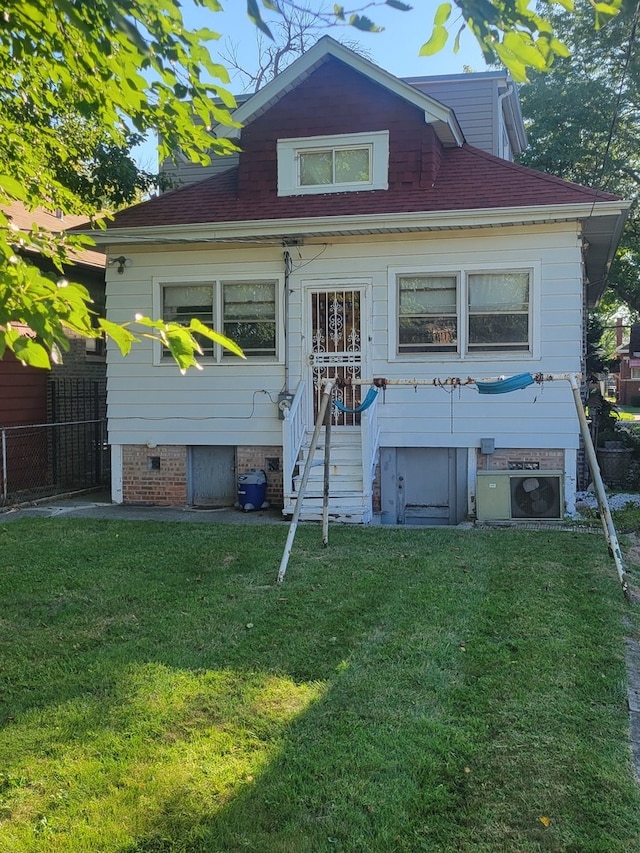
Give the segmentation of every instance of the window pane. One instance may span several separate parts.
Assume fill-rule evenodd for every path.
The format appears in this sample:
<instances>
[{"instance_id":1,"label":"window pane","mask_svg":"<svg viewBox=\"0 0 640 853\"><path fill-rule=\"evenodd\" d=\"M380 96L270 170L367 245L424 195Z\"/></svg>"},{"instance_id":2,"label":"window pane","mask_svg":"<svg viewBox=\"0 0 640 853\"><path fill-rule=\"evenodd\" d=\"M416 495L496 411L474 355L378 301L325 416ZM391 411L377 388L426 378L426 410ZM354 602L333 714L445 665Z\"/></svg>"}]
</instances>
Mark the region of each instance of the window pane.
<instances>
[{"instance_id":1,"label":"window pane","mask_svg":"<svg viewBox=\"0 0 640 853\"><path fill-rule=\"evenodd\" d=\"M505 349L526 349L528 345L528 314L508 314L491 314L469 315L469 346L486 348L491 345L495 345L499 348L504 346Z\"/></svg>"},{"instance_id":2,"label":"window pane","mask_svg":"<svg viewBox=\"0 0 640 853\"><path fill-rule=\"evenodd\" d=\"M339 149L335 151L335 183L369 183L371 179L370 174L370 151L368 147L367 148L349 149Z\"/></svg>"},{"instance_id":3,"label":"window pane","mask_svg":"<svg viewBox=\"0 0 640 853\"><path fill-rule=\"evenodd\" d=\"M299 155L300 173L300 186L307 186L324 185L333 183L333 151L308 152L302 152Z\"/></svg>"},{"instance_id":4,"label":"window pane","mask_svg":"<svg viewBox=\"0 0 640 853\"><path fill-rule=\"evenodd\" d=\"M470 274L469 279L469 306L472 311L479 310L493 311L528 310L529 292L529 273L492 273L490 274Z\"/></svg>"},{"instance_id":5,"label":"window pane","mask_svg":"<svg viewBox=\"0 0 640 853\"><path fill-rule=\"evenodd\" d=\"M417 318L401 318L399 329L399 342L400 350L405 352L434 351L455 351L457 338L457 322L455 318L440 318L436 320L425 317Z\"/></svg>"},{"instance_id":6,"label":"window pane","mask_svg":"<svg viewBox=\"0 0 640 853\"><path fill-rule=\"evenodd\" d=\"M247 356L276 356L276 321L275 282L234 282L223 284L224 334L233 339L243 350Z\"/></svg>"},{"instance_id":7,"label":"window pane","mask_svg":"<svg viewBox=\"0 0 640 853\"><path fill-rule=\"evenodd\" d=\"M199 319L202 323L210 328L214 328L213 305L213 285L193 285L192 284L164 286L162 291L163 301L163 318L165 322L176 322L187 326L192 318ZM195 335L205 356L212 356L214 352L214 344L206 338ZM169 351L165 349L162 356L169 356Z\"/></svg>"},{"instance_id":8,"label":"window pane","mask_svg":"<svg viewBox=\"0 0 640 853\"><path fill-rule=\"evenodd\" d=\"M399 280L399 311L398 348L400 352L455 352L457 348L457 307L456 303L457 281L456 276L401 276Z\"/></svg>"},{"instance_id":9,"label":"window pane","mask_svg":"<svg viewBox=\"0 0 640 853\"><path fill-rule=\"evenodd\" d=\"M456 313L456 278L451 276L444 277L400 277L400 314L427 313Z\"/></svg>"},{"instance_id":10,"label":"window pane","mask_svg":"<svg viewBox=\"0 0 640 853\"><path fill-rule=\"evenodd\" d=\"M501 351L506 350L527 350L529 346L529 274L525 272L507 272L503 273L470 274L468 278L469 336L469 350Z\"/></svg>"}]
</instances>

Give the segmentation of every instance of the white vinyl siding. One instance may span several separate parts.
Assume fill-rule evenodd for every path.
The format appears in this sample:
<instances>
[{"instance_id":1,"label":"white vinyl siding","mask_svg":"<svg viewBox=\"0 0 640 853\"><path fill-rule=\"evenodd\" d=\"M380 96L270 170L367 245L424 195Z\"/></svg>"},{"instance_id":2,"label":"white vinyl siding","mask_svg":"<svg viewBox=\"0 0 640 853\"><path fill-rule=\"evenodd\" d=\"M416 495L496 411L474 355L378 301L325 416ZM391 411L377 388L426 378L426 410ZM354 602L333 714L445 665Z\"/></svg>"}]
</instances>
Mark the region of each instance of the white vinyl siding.
<instances>
[{"instance_id":1,"label":"white vinyl siding","mask_svg":"<svg viewBox=\"0 0 640 853\"><path fill-rule=\"evenodd\" d=\"M506 376L523 372L561 373L581 371L582 309L582 264L578 226L554 224L531 227L521 226L408 235L374 235L360 239L345 237L297 246L288 283L287 364L285 368L284 323L284 267L281 246L216 246L125 247L132 262L123 275L107 269L107 309L110 320L129 323L137 313L160 317L159 286L163 284L264 281L277 281L278 359L227 357L181 376L174 363L165 358L154 363L154 346L145 339L124 359L110 342L108 349L109 435L112 444L277 445L282 442L282 422L278 420L277 396L285 386L292 392L309 376L308 290L328 282L363 281L367 288L363 372L368 377L393 379ZM481 436L494 438L497 447L577 448L578 432L570 385L557 382L484 399L471 385L449 393L438 387L389 386L379 398L376 413L383 447L478 447ZM478 352L470 356L455 352L398 354L397 328L398 276L459 276L468 273L523 271L531 271L530 315L531 327L530 352ZM460 277L458 303L463 303L463 281ZM116 255L125 248L113 246Z\"/></svg>"}]
</instances>

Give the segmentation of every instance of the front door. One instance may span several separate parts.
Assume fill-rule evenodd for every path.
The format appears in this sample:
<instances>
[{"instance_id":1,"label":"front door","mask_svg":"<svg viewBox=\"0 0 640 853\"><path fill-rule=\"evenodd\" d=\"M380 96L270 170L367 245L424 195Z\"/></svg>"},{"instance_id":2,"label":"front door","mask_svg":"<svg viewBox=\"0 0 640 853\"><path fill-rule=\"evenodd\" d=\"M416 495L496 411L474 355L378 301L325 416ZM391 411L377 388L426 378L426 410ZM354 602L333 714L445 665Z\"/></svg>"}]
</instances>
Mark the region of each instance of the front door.
<instances>
[{"instance_id":1,"label":"front door","mask_svg":"<svg viewBox=\"0 0 640 853\"><path fill-rule=\"evenodd\" d=\"M351 379L360 379L362 375L363 352L362 347L362 305L364 298L363 287L350 287L346 286L310 291L311 351L308 356L311 373L311 385L313 396L313 424L316 420L323 388L321 380L330 378ZM335 395L347 409L355 409L361 401L361 386L355 385L337 389ZM333 424L342 428L360 424L359 413L344 413L333 407Z\"/></svg>"}]
</instances>

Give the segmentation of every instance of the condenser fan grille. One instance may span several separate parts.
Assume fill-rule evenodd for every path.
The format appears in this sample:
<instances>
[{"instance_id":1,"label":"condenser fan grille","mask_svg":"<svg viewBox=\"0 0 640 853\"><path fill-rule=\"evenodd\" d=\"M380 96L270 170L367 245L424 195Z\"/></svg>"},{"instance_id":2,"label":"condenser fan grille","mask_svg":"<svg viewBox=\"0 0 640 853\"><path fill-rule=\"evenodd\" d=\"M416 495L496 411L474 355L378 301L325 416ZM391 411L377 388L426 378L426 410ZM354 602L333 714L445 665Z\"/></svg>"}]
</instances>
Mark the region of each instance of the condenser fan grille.
<instances>
[{"instance_id":1,"label":"condenser fan grille","mask_svg":"<svg viewBox=\"0 0 640 853\"><path fill-rule=\"evenodd\" d=\"M511 491L511 512L512 518L561 518L560 501L560 482L558 477L530 476L521 477L512 477L510 481Z\"/></svg>"}]
</instances>

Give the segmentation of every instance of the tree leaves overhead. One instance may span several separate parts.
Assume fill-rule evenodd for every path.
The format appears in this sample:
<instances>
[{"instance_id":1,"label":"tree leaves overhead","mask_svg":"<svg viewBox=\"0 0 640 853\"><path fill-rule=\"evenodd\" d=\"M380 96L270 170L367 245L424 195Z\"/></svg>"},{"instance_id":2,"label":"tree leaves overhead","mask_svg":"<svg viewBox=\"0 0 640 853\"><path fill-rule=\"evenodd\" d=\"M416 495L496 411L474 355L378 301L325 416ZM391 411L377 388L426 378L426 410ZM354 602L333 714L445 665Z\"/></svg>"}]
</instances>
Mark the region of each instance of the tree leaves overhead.
<instances>
[{"instance_id":1,"label":"tree leaves overhead","mask_svg":"<svg viewBox=\"0 0 640 853\"><path fill-rule=\"evenodd\" d=\"M619 15L598 31L594 31L590 4L582 0L573 15L559 10L550 18L554 30L571 51L571 58L560 58L548 73L532 73L530 82L520 87L519 91L530 146L519 159L524 164L582 184L593 186L635 201L640 197L640 151L638 147L640 104L640 59L633 49L635 34L635 8L626 5ZM640 312L640 221L636 203L631 211L609 279L610 291L606 301L624 302L635 312Z\"/></svg>"},{"instance_id":2,"label":"tree leaves overhead","mask_svg":"<svg viewBox=\"0 0 640 853\"><path fill-rule=\"evenodd\" d=\"M568 55L567 47L556 36L545 12L544 16L539 12L540 6L531 0L454 0L459 13L454 22L462 22L474 35L488 64L500 63L509 69L517 82L525 82L530 69L540 70L552 67L557 58ZM440 14L447 4L443 4L437 9L430 38L421 48L421 55L430 55L442 49L448 40L449 32L443 25ZM606 21L617 15L622 5L622 0L611 0L611 3L593 3L592 27L599 27ZM573 11L573 0L554 0L568 11ZM459 32L453 49L457 51L459 43Z\"/></svg>"},{"instance_id":3,"label":"tree leaves overhead","mask_svg":"<svg viewBox=\"0 0 640 853\"><path fill-rule=\"evenodd\" d=\"M130 201L148 188L153 177L135 167L128 153L147 132L158 131L164 155L179 149L196 162L207 164L211 154L234 150L231 141L213 139L207 130L215 123L233 124L229 110L235 107L225 68L212 60L205 42L219 37L209 28L191 32L184 25L178 3L168 0L6 0L0 32L0 125L4 131L0 152L0 208L18 200L31 210L38 206L91 217ZM88 291L62 277L69 250L82 247L86 240L55 237L40 230L20 231L0 212L0 337L22 362L47 367L50 353L67 348L66 331L92 336L105 332L126 352L133 340L113 325L99 325L93 318ZM35 254L48 260L58 273L45 273L28 262ZM221 9L217 0L196 0L196 4L215 12ZM194 364L197 346L190 353Z\"/></svg>"},{"instance_id":4,"label":"tree leaves overhead","mask_svg":"<svg viewBox=\"0 0 640 853\"><path fill-rule=\"evenodd\" d=\"M135 198L149 188L154 177L137 169L130 158L131 146L151 130L159 134L161 159L179 150L193 162L207 165L211 156L235 150L229 139L212 137L209 131L214 124L234 125L230 112L235 105L225 67L213 59L206 45L219 37L215 29L186 29L178 0L6 0L0 30L0 272L0 358L8 347L26 363L48 365L49 354L67 347L66 330L88 335L107 334L126 353L137 337L126 327L118 327L93 315L87 291L64 278L70 252L87 244L78 238L56 237L37 228L27 231L17 229L2 211L11 202L92 217ZM462 27L470 28L489 62L501 61L522 81L530 69L550 68L567 54L563 30L557 36L551 23L530 7L532 0L455 0L437 7L432 34L421 53L435 53L447 42L451 25L457 29L456 48ZM319 6L318 23L328 26L344 25L371 33L381 29L375 21L376 6L408 13L410 5L399 0L366 0L356 8ZM145 333L166 340L181 368L197 363L197 340L193 333L171 335L165 330L150 326ZM294 0L246 0L247 13L258 29L270 36L263 14L307 8ZM593 2L585 44L592 44L594 19L604 40L613 27L600 25L616 15L623 0ZM640 174L634 157L620 159L619 173L635 184ZM36 254L46 259L56 272L45 274L27 261ZM222 9L218 0L194 0L196 5L214 14ZM621 53L614 43L610 52L611 68ZM571 0L558 0L565 9L571 9ZM630 270L637 257L631 248Z\"/></svg>"}]
</instances>

